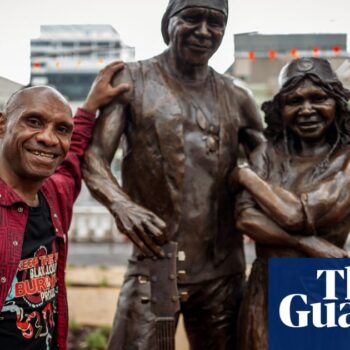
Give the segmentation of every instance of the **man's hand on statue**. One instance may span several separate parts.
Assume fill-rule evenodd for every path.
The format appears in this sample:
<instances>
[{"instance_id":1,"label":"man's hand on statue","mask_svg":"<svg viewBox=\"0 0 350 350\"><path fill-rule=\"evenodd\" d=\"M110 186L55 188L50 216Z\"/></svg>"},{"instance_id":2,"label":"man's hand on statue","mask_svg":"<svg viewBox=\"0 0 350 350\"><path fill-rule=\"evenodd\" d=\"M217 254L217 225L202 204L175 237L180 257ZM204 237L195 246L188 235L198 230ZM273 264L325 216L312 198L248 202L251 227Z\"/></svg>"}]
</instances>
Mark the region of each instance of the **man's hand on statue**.
<instances>
[{"instance_id":1,"label":"man's hand on statue","mask_svg":"<svg viewBox=\"0 0 350 350\"><path fill-rule=\"evenodd\" d=\"M114 87L111 83L114 76L120 71L124 69L124 63L119 61L112 63L108 65L99 72L92 85L88 95L83 106L83 109L91 113L96 113L97 110L111 102L115 97L129 90L131 85L123 83L118 85Z\"/></svg>"},{"instance_id":2,"label":"man's hand on statue","mask_svg":"<svg viewBox=\"0 0 350 350\"><path fill-rule=\"evenodd\" d=\"M164 253L161 247L167 241L166 232L165 234L166 224L159 217L152 212L134 203L118 203L117 208L113 209L114 215L119 231L129 237L129 238L140 250L146 257L155 256L163 258L164 257Z\"/></svg>"},{"instance_id":3,"label":"man's hand on statue","mask_svg":"<svg viewBox=\"0 0 350 350\"><path fill-rule=\"evenodd\" d=\"M316 236L303 236L298 238L301 246L301 250L307 254L311 257L328 258L348 258L349 256L348 252L321 238Z\"/></svg>"}]
</instances>

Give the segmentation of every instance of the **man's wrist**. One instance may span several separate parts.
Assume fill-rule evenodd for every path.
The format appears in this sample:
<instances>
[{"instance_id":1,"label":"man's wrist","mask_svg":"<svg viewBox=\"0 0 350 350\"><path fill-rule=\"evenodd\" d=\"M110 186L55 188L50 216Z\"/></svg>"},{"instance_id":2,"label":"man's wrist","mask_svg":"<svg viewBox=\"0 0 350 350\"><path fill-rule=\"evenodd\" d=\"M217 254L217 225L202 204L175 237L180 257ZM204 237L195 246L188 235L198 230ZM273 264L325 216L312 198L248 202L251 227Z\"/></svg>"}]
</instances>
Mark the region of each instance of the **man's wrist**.
<instances>
[{"instance_id":1,"label":"man's wrist","mask_svg":"<svg viewBox=\"0 0 350 350\"><path fill-rule=\"evenodd\" d=\"M89 102L85 102L82 106L81 108L87 112L92 114L96 115L97 111L99 107L100 106L97 106Z\"/></svg>"},{"instance_id":2,"label":"man's wrist","mask_svg":"<svg viewBox=\"0 0 350 350\"><path fill-rule=\"evenodd\" d=\"M82 107L78 107L78 113L86 115L90 117L94 117L96 116L96 112L93 112L85 108L84 104Z\"/></svg>"}]
</instances>

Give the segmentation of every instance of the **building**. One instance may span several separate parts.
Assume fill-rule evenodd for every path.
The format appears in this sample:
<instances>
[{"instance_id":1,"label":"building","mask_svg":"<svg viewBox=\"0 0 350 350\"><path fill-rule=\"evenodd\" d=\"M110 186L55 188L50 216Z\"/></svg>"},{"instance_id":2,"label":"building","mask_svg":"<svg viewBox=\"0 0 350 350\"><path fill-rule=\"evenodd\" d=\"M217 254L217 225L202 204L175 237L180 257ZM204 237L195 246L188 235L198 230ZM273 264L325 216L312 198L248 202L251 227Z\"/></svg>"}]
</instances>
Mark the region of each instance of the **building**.
<instances>
[{"instance_id":1,"label":"building","mask_svg":"<svg viewBox=\"0 0 350 350\"><path fill-rule=\"evenodd\" d=\"M345 87L346 86L349 90L350 88L350 57L343 61L343 62L337 69L337 74L338 76L341 80Z\"/></svg>"},{"instance_id":2,"label":"building","mask_svg":"<svg viewBox=\"0 0 350 350\"><path fill-rule=\"evenodd\" d=\"M3 110L6 103L10 96L16 91L23 87L24 86L20 84L11 80L1 77L0 78L0 111L2 111Z\"/></svg>"},{"instance_id":3,"label":"building","mask_svg":"<svg viewBox=\"0 0 350 350\"><path fill-rule=\"evenodd\" d=\"M31 85L51 85L57 89L71 101L76 101L83 100L86 96L93 81L97 73L102 67L111 62L116 60L133 61L135 56L135 49L123 43L118 32L110 25L42 25L40 31L40 37L36 39L31 39Z\"/></svg>"},{"instance_id":4,"label":"building","mask_svg":"<svg viewBox=\"0 0 350 350\"><path fill-rule=\"evenodd\" d=\"M228 69L227 73L245 82L253 92L259 104L263 101L270 98L278 89L278 75L282 67L289 61L294 58L301 57L321 57L329 59L333 67L336 71L342 67L343 72L339 76L342 80L342 74L346 74L346 70L344 64L349 58L347 50L347 34L308 34L268 35L256 33L243 33L234 36L235 52L234 54L235 60L232 66Z\"/></svg>"}]
</instances>

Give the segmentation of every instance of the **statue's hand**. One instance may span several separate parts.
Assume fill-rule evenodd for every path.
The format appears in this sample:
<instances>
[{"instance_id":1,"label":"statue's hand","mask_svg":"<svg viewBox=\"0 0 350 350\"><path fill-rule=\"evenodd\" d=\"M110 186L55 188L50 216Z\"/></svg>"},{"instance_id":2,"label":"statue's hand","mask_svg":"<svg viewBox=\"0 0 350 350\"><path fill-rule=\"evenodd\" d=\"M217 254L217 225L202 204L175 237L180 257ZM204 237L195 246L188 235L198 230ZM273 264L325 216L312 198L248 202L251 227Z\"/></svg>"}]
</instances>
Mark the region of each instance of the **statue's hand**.
<instances>
[{"instance_id":1,"label":"statue's hand","mask_svg":"<svg viewBox=\"0 0 350 350\"><path fill-rule=\"evenodd\" d=\"M126 235L141 251L146 256L151 256L164 257L164 253L160 246L166 243L167 239L165 231L167 225L159 217L152 212L130 201L118 201L112 208L112 213L115 218L117 226L120 232Z\"/></svg>"},{"instance_id":2,"label":"statue's hand","mask_svg":"<svg viewBox=\"0 0 350 350\"><path fill-rule=\"evenodd\" d=\"M330 258L348 258L349 256L348 252L321 238L316 236L304 236L299 238L300 243L303 251L311 257Z\"/></svg>"}]
</instances>

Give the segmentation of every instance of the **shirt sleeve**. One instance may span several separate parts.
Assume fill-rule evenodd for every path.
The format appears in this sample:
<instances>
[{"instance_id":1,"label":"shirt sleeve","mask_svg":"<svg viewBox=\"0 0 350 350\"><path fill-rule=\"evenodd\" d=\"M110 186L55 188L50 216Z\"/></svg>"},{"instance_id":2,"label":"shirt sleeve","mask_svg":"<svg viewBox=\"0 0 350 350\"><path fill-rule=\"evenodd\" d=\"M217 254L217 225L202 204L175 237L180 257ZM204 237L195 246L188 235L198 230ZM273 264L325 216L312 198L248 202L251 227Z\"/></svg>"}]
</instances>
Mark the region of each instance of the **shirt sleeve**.
<instances>
[{"instance_id":1,"label":"shirt sleeve","mask_svg":"<svg viewBox=\"0 0 350 350\"><path fill-rule=\"evenodd\" d=\"M90 113L80 108L79 107L74 117L74 126L70 148L63 163L58 167L55 173L49 179L54 185L58 192L67 203L73 203L80 192L82 179L81 162L83 158L84 152L88 145L92 136L95 118L95 114Z\"/></svg>"}]
</instances>

